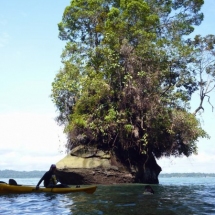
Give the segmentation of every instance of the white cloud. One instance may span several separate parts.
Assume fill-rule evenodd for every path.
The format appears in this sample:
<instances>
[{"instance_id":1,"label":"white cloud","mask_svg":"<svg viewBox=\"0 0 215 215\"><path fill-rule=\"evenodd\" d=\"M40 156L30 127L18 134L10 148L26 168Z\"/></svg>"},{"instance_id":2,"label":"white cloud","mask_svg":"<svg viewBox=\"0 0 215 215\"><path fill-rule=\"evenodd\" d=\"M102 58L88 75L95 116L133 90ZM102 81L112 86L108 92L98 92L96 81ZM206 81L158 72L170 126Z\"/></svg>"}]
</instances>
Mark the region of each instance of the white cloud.
<instances>
[{"instance_id":1,"label":"white cloud","mask_svg":"<svg viewBox=\"0 0 215 215\"><path fill-rule=\"evenodd\" d=\"M0 114L0 169L27 170L44 170L48 169L51 163L56 163L65 156L65 148L66 138L63 133L62 128L57 125L52 115L39 114L23 113L15 113L9 114Z\"/></svg>"},{"instance_id":2,"label":"white cloud","mask_svg":"<svg viewBox=\"0 0 215 215\"><path fill-rule=\"evenodd\" d=\"M215 157L213 153L214 149L209 153L205 152L203 147L202 149L201 147L199 154L197 155L193 155L189 157L185 157L185 156L178 158L172 157L168 158L164 158L157 160L158 165L162 168L162 172L160 173L190 173L194 172L199 173L199 172L204 173L215 173L214 165L215 161Z\"/></svg>"},{"instance_id":3,"label":"white cloud","mask_svg":"<svg viewBox=\"0 0 215 215\"><path fill-rule=\"evenodd\" d=\"M54 119L54 115L26 113L5 113L0 115L0 170L8 169L19 170L47 170L51 163L56 163L66 155L65 152L66 137L63 133L62 128L57 125ZM215 160L215 155L214 137L212 134L212 138L208 140L201 140L198 145L199 149L199 154L195 156L178 158L171 157L169 158L163 158L156 161L162 167L162 173L181 172L181 173L188 172L203 172L208 173L215 172L214 166Z\"/></svg>"}]
</instances>

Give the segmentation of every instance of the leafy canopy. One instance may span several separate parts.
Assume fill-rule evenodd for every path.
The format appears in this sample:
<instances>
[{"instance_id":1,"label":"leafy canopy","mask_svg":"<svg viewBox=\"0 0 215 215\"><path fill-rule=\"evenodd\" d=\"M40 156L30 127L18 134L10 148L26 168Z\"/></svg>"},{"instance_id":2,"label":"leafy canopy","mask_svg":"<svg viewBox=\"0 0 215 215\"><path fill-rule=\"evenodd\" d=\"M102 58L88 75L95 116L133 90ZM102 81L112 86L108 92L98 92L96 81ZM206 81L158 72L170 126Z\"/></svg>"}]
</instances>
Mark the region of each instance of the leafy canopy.
<instances>
[{"instance_id":1,"label":"leafy canopy","mask_svg":"<svg viewBox=\"0 0 215 215\"><path fill-rule=\"evenodd\" d=\"M62 61L64 66L57 75L52 85L52 98L59 111L58 122L65 125L65 130L68 134L68 148L81 144L92 145L117 152L123 152L124 159L136 160L140 161L141 156L153 154L156 158L173 155L178 156L183 154L187 156L197 152L196 144L199 137L207 136L194 114L189 112L189 102L193 93L199 88L194 63L197 58L198 50L193 42L183 39L193 31L195 25L199 25L203 19L203 15L200 10L204 0L106 0L73 0L65 9L62 20L59 24L59 38L68 42L62 54Z\"/></svg>"}]
</instances>

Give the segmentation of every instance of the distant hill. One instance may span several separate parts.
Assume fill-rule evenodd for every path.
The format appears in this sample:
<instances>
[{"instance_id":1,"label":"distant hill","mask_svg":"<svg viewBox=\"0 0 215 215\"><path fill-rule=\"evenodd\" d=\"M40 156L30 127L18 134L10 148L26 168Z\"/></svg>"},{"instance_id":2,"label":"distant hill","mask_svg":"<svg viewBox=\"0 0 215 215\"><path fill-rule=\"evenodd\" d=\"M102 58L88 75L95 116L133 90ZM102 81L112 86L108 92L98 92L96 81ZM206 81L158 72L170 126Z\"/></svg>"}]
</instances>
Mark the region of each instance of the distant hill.
<instances>
[{"instance_id":1,"label":"distant hill","mask_svg":"<svg viewBox=\"0 0 215 215\"><path fill-rule=\"evenodd\" d=\"M42 177L45 172L46 171L23 171L7 170L0 170L0 178L38 178Z\"/></svg>"},{"instance_id":2,"label":"distant hill","mask_svg":"<svg viewBox=\"0 0 215 215\"><path fill-rule=\"evenodd\" d=\"M163 173L159 174L160 179L161 178L166 177L170 178L168 177L215 177L215 173Z\"/></svg>"}]
</instances>

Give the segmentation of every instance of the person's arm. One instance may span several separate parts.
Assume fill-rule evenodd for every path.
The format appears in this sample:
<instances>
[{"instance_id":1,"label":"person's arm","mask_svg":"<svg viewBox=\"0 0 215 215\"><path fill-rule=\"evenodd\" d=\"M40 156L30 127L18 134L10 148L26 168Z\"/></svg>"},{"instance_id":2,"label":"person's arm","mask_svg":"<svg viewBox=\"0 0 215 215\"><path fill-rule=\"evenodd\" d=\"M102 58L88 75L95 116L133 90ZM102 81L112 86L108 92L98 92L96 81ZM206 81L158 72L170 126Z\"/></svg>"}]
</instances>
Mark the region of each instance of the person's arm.
<instances>
[{"instance_id":1,"label":"person's arm","mask_svg":"<svg viewBox=\"0 0 215 215\"><path fill-rule=\"evenodd\" d=\"M46 174L47 173L45 173L42 178L41 178L36 186L36 189L39 189L39 186L44 179Z\"/></svg>"}]
</instances>

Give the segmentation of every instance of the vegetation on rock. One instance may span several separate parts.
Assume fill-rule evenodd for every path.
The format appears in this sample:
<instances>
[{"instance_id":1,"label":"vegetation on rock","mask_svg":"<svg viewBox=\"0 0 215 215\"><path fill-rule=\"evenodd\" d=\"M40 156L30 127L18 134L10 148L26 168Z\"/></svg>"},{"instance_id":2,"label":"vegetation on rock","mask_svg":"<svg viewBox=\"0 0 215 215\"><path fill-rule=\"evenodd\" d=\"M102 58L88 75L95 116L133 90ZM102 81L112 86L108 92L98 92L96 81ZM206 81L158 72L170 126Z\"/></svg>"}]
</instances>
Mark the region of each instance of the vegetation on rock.
<instances>
[{"instance_id":1,"label":"vegetation on rock","mask_svg":"<svg viewBox=\"0 0 215 215\"><path fill-rule=\"evenodd\" d=\"M65 131L68 135L68 142L67 146L69 150L78 145L94 146L114 152L124 164L144 166L150 155L158 158L165 156L171 156L190 155L197 152L197 141L199 137L208 137L196 116L197 112L203 109L203 102L213 88L211 84L214 79L214 47L215 39L213 35L205 37L197 36L193 39L188 39L188 35L194 31L194 26L199 26L204 17L200 10L204 2L203 0L114 0L72 0L70 5L65 9L62 20L59 24L59 39L68 41L62 54L63 65L52 84L52 98L59 112L57 119L59 123L65 125ZM200 89L200 104L194 114L190 112L189 102L193 93ZM208 82L204 79L206 73L212 79ZM204 60L202 55L211 57Z\"/></svg>"}]
</instances>

